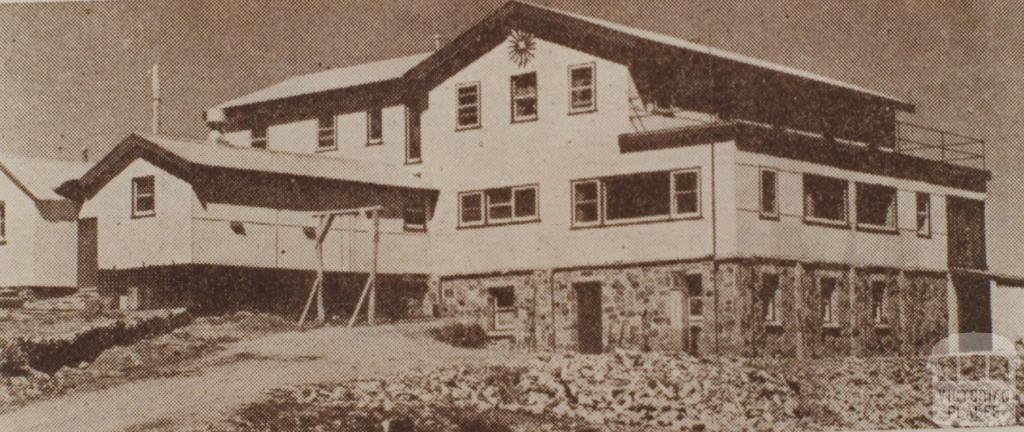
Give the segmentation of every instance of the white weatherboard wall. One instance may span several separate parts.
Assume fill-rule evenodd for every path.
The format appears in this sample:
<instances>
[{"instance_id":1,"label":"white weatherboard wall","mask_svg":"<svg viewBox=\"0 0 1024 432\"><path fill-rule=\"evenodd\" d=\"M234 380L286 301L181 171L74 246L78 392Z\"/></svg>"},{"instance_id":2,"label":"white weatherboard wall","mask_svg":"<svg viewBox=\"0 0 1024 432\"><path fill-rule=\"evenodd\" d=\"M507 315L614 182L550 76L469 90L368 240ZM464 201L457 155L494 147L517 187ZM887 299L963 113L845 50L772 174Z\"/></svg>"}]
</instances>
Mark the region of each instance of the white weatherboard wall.
<instances>
[{"instance_id":1,"label":"white weatherboard wall","mask_svg":"<svg viewBox=\"0 0 1024 432\"><path fill-rule=\"evenodd\" d=\"M430 227L435 271L440 274L466 273L695 258L711 255L710 145L621 155L618 145L618 134L630 132L628 95L631 79L627 67L539 39L533 61L521 68L508 59L507 45L501 44L430 91L428 108L423 115L423 168L426 178L441 189L438 204ZM579 229L571 228L571 180L613 175L678 169L701 168L702 215L700 219ZM539 184L539 222L514 225L458 229L458 192L530 184ZM510 114L510 77L527 72L537 72L539 120L512 124ZM596 65L597 112L569 114L569 66L591 62ZM481 128L456 132L456 86L479 81L481 90Z\"/></svg>"},{"instance_id":2,"label":"white weatherboard wall","mask_svg":"<svg viewBox=\"0 0 1024 432\"><path fill-rule=\"evenodd\" d=\"M106 184L95 196L84 203L79 218L97 218L98 236L98 260L100 269L124 269L188 263L192 261L192 235L191 214L193 206L200 206L190 184L141 159L136 159ZM132 178L154 175L156 215L152 217L134 218L132 214Z\"/></svg>"},{"instance_id":3,"label":"white weatherboard wall","mask_svg":"<svg viewBox=\"0 0 1024 432\"><path fill-rule=\"evenodd\" d=\"M953 195L984 200L984 194L955 189L917 181L906 180L838 169L826 166L746 152L739 152L736 166L737 220L738 229L737 250L738 255L767 256L818 261L851 263L857 265L878 265L943 271L947 269L946 196ZM855 221L855 182L878 184L897 188L898 235L886 234L807 224L803 222L803 173L840 178L850 181L848 210L851 224ZM759 215L759 171L761 167L777 169L778 173L778 195L781 218L777 221L761 219ZM926 192L931 194L932 233L930 238L921 238L916 233L916 192Z\"/></svg>"},{"instance_id":4,"label":"white weatherboard wall","mask_svg":"<svg viewBox=\"0 0 1024 432\"><path fill-rule=\"evenodd\" d=\"M61 221L57 222L38 219L35 230L34 265L34 286L41 287L77 287L77 223L73 221ZM70 201L64 204L70 207L76 206Z\"/></svg>"},{"instance_id":5,"label":"white weatherboard wall","mask_svg":"<svg viewBox=\"0 0 1024 432\"><path fill-rule=\"evenodd\" d=\"M5 202L6 214L6 240L4 244L0 244L0 286L5 287L30 286L35 285L34 263L36 230L38 225L43 223L33 200L27 195L5 175L0 174L0 201Z\"/></svg>"}]
</instances>

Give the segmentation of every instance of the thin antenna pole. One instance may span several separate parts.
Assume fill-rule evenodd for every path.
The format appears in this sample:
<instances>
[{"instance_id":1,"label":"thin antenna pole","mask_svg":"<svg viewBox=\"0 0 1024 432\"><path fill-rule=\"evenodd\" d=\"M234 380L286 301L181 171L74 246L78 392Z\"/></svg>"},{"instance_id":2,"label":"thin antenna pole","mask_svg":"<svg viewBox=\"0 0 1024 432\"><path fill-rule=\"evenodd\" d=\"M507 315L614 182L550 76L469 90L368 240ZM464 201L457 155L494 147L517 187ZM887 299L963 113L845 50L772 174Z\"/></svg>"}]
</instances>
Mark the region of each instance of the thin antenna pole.
<instances>
[{"instance_id":1,"label":"thin antenna pole","mask_svg":"<svg viewBox=\"0 0 1024 432\"><path fill-rule=\"evenodd\" d=\"M160 124L160 90L159 63L154 63L151 73L152 77L152 114L151 133L155 135L159 134Z\"/></svg>"}]
</instances>

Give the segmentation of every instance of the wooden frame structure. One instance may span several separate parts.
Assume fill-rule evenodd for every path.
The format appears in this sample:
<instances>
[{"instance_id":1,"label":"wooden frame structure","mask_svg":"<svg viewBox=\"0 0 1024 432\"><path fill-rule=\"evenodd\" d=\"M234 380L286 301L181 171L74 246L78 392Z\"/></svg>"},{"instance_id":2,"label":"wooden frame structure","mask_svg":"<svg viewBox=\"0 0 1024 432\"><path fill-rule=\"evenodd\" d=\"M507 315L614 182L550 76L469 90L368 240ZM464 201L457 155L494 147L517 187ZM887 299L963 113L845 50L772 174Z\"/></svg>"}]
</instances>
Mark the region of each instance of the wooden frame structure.
<instances>
[{"instance_id":1,"label":"wooden frame structure","mask_svg":"<svg viewBox=\"0 0 1024 432\"><path fill-rule=\"evenodd\" d=\"M363 215L373 220L373 233L372 237L373 253L371 272L364 286L357 304L348 323L348 328L353 326L364 301L367 300L367 319L369 324L373 325L375 321L376 291L376 282L378 266L380 235L380 213L383 207L377 206L335 210L315 213L313 217L319 220L315 235L315 248L317 260L317 273L308 298L298 323L300 327L304 324L310 308L315 297L317 304L317 323L322 325L325 321L324 297L323 290L325 276L323 244L335 219L340 216L359 216Z\"/></svg>"}]
</instances>

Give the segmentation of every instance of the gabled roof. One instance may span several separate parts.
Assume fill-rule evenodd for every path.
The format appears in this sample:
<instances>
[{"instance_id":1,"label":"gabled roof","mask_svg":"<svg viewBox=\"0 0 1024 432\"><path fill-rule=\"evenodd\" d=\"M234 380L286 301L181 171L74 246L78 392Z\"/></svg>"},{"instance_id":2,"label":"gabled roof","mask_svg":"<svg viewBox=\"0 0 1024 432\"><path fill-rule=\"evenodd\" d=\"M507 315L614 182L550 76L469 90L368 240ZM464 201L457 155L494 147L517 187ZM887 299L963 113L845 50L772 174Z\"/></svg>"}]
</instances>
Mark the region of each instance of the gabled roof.
<instances>
[{"instance_id":1,"label":"gabled roof","mask_svg":"<svg viewBox=\"0 0 1024 432\"><path fill-rule=\"evenodd\" d=\"M422 53L413 55L380 61L333 69L292 77L271 86L220 104L216 108L226 108L243 106L247 105L357 86L392 80L402 77L408 70L428 57L432 53Z\"/></svg>"},{"instance_id":2,"label":"gabled roof","mask_svg":"<svg viewBox=\"0 0 1024 432\"><path fill-rule=\"evenodd\" d=\"M135 159L141 158L185 177L195 168L222 169L336 181L426 190L432 190L425 181L399 166L375 162L229 146L171 137L133 134L126 138L105 157L81 177L75 186L65 186L60 189L62 193L91 196Z\"/></svg>"},{"instance_id":3,"label":"gabled roof","mask_svg":"<svg viewBox=\"0 0 1024 432\"><path fill-rule=\"evenodd\" d=\"M59 194L54 190L66 181L77 178L87 170L88 164L81 162L76 162L18 156L7 154L0 154L0 171L6 175L34 201L55 200L67 199Z\"/></svg>"}]
</instances>

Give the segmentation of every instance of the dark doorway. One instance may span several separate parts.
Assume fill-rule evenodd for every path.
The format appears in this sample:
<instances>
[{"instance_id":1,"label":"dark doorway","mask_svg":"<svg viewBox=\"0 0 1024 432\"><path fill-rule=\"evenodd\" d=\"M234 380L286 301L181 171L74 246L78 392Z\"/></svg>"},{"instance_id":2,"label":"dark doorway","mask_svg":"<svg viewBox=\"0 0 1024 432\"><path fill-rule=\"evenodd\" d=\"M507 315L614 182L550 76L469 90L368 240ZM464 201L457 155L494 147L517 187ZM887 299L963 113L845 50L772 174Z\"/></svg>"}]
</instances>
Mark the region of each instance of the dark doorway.
<instances>
[{"instance_id":1,"label":"dark doorway","mask_svg":"<svg viewBox=\"0 0 1024 432\"><path fill-rule=\"evenodd\" d=\"M98 237L97 218L86 218L78 220L77 245L77 279L79 288L84 288L97 287L98 283L98 256L97 243Z\"/></svg>"},{"instance_id":2,"label":"dark doorway","mask_svg":"<svg viewBox=\"0 0 1024 432\"><path fill-rule=\"evenodd\" d=\"M987 335L961 338L960 349L964 351L982 351L991 349L991 340L986 336L992 332L990 286L988 280L979 277L961 276L953 279L956 290L958 307L957 314L959 325L959 333L978 333Z\"/></svg>"},{"instance_id":3,"label":"dark doorway","mask_svg":"<svg viewBox=\"0 0 1024 432\"><path fill-rule=\"evenodd\" d=\"M576 296L578 343L580 353L587 354L598 354L603 352L603 331L601 285L597 282L573 284Z\"/></svg>"}]
</instances>

